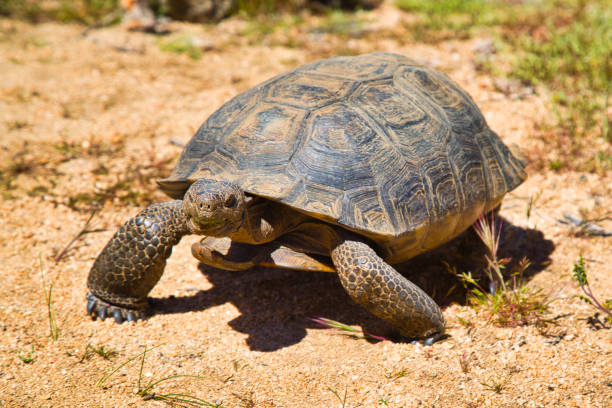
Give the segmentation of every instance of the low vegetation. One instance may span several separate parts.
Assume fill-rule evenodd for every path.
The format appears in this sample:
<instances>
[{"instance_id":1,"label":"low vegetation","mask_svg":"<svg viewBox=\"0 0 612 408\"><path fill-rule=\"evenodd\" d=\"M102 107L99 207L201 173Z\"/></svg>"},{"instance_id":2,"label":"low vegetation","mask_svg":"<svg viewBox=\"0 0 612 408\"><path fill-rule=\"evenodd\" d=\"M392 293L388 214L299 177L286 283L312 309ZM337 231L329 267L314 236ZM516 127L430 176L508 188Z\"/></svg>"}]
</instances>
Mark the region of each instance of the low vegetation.
<instances>
[{"instance_id":1,"label":"low vegetation","mask_svg":"<svg viewBox=\"0 0 612 408\"><path fill-rule=\"evenodd\" d=\"M164 40L160 40L158 44L162 51L173 52L179 54L184 54L193 60L197 60L201 58L202 54L202 50L196 43L193 37L189 35L183 35L172 39Z\"/></svg>"},{"instance_id":2,"label":"low vegetation","mask_svg":"<svg viewBox=\"0 0 612 408\"><path fill-rule=\"evenodd\" d=\"M145 347L143 352L125 361L109 371L98 381L96 385L101 388L108 388L107 383L110 378L121 369L133 361L140 360L139 372L137 382L137 389L136 394L146 401L148 400L163 401L172 405L176 404L179 406L191 406L225 408L219 403L212 403L192 395L180 392L170 393L154 393L155 387L163 383L179 378L191 378L202 379L202 376L187 374L170 375L156 380L152 380L145 385L143 382L143 372L147 354L163 345L161 344L150 348ZM103 356L99 349L91 348L91 350ZM104 354L108 354L107 350Z\"/></svg>"},{"instance_id":3,"label":"low vegetation","mask_svg":"<svg viewBox=\"0 0 612 408\"><path fill-rule=\"evenodd\" d=\"M455 268L447 265L448 270L453 274L458 276L468 291L468 302L477 307L486 310L490 321L501 326L508 326L512 327L531 324L542 325L546 323L544 316L547 312L549 300L542 292L527 285L524 279L524 274L529 266L529 261L525 258L521 260L516 268L509 273L510 279L506 279L505 269L512 259L506 258L499 258L498 252L501 235L502 224L492 216L488 218L483 215L474 226L475 231L485 246L488 252L486 256L487 265L483 270L489 284L488 290L484 288L482 283L469 272L458 273Z\"/></svg>"},{"instance_id":4,"label":"low vegetation","mask_svg":"<svg viewBox=\"0 0 612 408\"><path fill-rule=\"evenodd\" d=\"M34 352L34 346L32 346L30 351L26 354L22 354L21 350L18 351L17 355L20 360L25 364L31 364L35 361L35 357L33 356Z\"/></svg>"},{"instance_id":5,"label":"low vegetation","mask_svg":"<svg viewBox=\"0 0 612 408\"><path fill-rule=\"evenodd\" d=\"M590 304L599 312L604 314L608 324L612 325L612 299L609 299L604 302L602 302L596 297L591 288L588 281L586 271L585 260L581 254L573 266L573 278L578 284L584 295L579 296L581 299Z\"/></svg>"},{"instance_id":6,"label":"low vegetation","mask_svg":"<svg viewBox=\"0 0 612 408\"><path fill-rule=\"evenodd\" d=\"M99 356L106 360L109 360L117 356L117 351L113 349L108 348L103 345L94 346L94 345L88 343L86 347L83 355L81 358L80 362L90 359L94 354Z\"/></svg>"},{"instance_id":7,"label":"low vegetation","mask_svg":"<svg viewBox=\"0 0 612 408\"><path fill-rule=\"evenodd\" d=\"M118 12L118 0L58 0L48 1L26 0L0 0L0 15L8 15L25 19L35 22L39 22L53 20L68 22L74 21L90 25L98 23L103 19L111 20L106 23L119 21L121 16Z\"/></svg>"},{"instance_id":8,"label":"low vegetation","mask_svg":"<svg viewBox=\"0 0 612 408\"><path fill-rule=\"evenodd\" d=\"M384 341L389 340L384 337L368 333L362 330L346 324L328 318L321 317L317 317L308 319L324 327L336 329L341 333L349 337L357 339L368 339L378 341Z\"/></svg>"},{"instance_id":9,"label":"low vegetation","mask_svg":"<svg viewBox=\"0 0 612 408\"><path fill-rule=\"evenodd\" d=\"M413 0L396 0L397 6L416 15L416 21L408 25L414 39L431 43L451 39L465 39L481 34L494 35L502 44L502 52L483 65L493 74L505 74L535 88L546 96L555 118L555 123L541 123L540 136L554 151L552 157L535 152L531 158L535 165L555 170L568 169L597 172L612 171L612 147L610 137L610 96L612 41L612 7L604 0L571 0L567 1L553 0L529 1L439 0L424 2ZM508 56L511 64L505 67Z\"/></svg>"}]
</instances>

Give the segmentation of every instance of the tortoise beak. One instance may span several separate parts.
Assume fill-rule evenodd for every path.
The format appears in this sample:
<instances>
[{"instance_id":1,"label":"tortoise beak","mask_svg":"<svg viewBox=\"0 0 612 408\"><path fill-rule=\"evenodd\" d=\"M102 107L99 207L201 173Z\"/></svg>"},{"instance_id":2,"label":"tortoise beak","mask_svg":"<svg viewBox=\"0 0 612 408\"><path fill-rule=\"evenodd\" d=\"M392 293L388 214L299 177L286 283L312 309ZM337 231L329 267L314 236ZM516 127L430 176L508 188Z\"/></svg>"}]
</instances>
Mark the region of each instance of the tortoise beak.
<instances>
[{"instance_id":1,"label":"tortoise beak","mask_svg":"<svg viewBox=\"0 0 612 408\"><path fill-rule=\"evenodd\" d=\"M195 234L216 237L225 237L239 230L241 226L224 219L207 218L203 219L198 217L188 216L188 225L190 230Z\"/></svg>"}]
</instances>

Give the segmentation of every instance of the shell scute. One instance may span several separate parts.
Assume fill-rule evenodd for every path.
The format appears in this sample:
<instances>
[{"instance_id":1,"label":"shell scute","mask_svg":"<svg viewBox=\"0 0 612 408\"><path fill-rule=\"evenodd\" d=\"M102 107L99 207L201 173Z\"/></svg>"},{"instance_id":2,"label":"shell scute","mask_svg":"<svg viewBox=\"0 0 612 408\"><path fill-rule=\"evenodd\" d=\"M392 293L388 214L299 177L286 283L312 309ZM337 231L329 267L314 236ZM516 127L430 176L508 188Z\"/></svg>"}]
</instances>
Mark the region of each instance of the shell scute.
<instances>
[{"instance_id":1,"label":"shell scute","mask_svg":"<svg viewBox=\"0 0 612 408\"><path fill-rule=\"evenodd\" d=\"M267 88L264 99L266 102L280 105L291 106L309 110L322 107L344 99L351 93L356 85L356 82L346 78L341 78L317 75L313 74L300 73L295 75L286 76L273 83Z\"/></svg>"},{"instance_id":2,"label":"shell scute","mask_svg":"<svg viewBox=\"0 0 612 408\"><path fill-rule=\"evenodd\" d=\"M234 160L239 170L247 170L252 166L252 162L261 163L267 166L284 165L288 163L298 144L298 139L302 133L301 128L306 112L289 106L273 104L262 104L258 109L251 112L229 133L227 133L216 148L223 151Z\"/></svg>"},{"instance_id":3,"label":"shell scute","mask_svg":"<svg viewBox=\"0 0 612 408\"><path fill-rule=\"evenodd\" d=\"M195 179L206 177L235 182L247 192L286 204L303 213L363 234L378 242L390 261L403 259L450 239L473 222L481 211L491 209L499 203L505 193L516 187L525 177L524 166L488 127L484 118L470 97L445 75L400 55L379 53L352 57L336 57L305 65L266 81L229 101L207 120L186 147L173 174L159 184L170 194L178 198Z\"/></svg>"}]
</instances>

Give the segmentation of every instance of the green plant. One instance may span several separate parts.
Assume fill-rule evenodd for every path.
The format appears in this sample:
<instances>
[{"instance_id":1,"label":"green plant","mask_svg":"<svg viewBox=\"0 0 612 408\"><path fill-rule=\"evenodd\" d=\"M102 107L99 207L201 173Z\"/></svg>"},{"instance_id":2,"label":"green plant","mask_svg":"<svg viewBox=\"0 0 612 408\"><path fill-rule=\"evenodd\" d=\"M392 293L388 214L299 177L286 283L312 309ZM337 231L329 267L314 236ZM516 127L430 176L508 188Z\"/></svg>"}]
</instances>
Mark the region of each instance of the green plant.
<instances>
[{"instance_id":1,"label":"green plant","mask_svg":"<svg viewBox=\"0 0 612 408\"><path fill-rule=\"evenodd\" d=\"M489 0L434 0L430 1L396 0L395 4L401 9L411 12L416 18L409 21L407 29L414 39L426 42L438 42L442 40L469 38L479 29L486 28L486 34L500 39L510 56L506 55L480 62L481 66L491 69L511 63L506 74L542 91L549 100L556 123L542 123L540 137L553 149L554 157L541 158L534 154L532 160L537 165L557 171L571 169L601 172L612 170L612 147L610 137L609 106L612 71L611 55L612 51L612 8L606 0L541 0L536 2Z\"/></svg>"},{"instance_id":2,"label":"green plant","mask_svg":"<svg viewBox=\"0 0 612 408\"><path fill-rule=\"evenodd\" d=\"M31 350L27 355L23 355L21 354L21 350L19 350L17 355L20 360L24 363L26 364L30 364L34 362L35 360L34 356L33 358L34 349L34 345L33 347L32 345Z\"/></svg>"},{"instance_id":3,"label":"green plant","mask_svg":"<svg viewBox=\"0 0 612 408\"><path fill-rule=\"evenodd\" d=\"M345 390L343 398L341 398L336 390L328 386L328 390L336 397L341 404L341 408L345 408L347 399L347 396L348 386L345 387Z\"/></svg>"},{"instance_id":4,"label":"green plant","mask_svg":"<svg viewBox=\"0 0 612 408\"><path fill-rule=\"evenodd\" d=\"M278 12L279 6L282 6L283 3L287 3L286 1L272 0L236 0L236 10L244 16L254 16L264 14L272 14Z\"/></svg>"},{"instance_id":5,"label":"green plant","mask_svg":"<svg viewBox=\"0 0 612 408\"><path fill-rule=\"evenodd\" d=\"M262 44L283 46L293 48L302 43L304 20L301 15L271 13L273 14L261 14L249 19L245 29L241 31L241 35L248 39L249 45L257 45Z\"/></svg>"},{"instance_id":6,"label":"green plant","mask_svg":"<svg viewBox=\"0 0 612 408\"><path fill-rule=\"evenodd\" d=\"M85 349L85 351L80 361L81 362L90 358L94 353L106 360L109 360L117 355L117 352L113 349L107 349L104 345L94 346L88 343Z\"/></svg>"},{"instance_id":7,"label":"green plant","mask_svg":"<svg viewBox=\"0 0 612 408\"><path fill-rule=\"evenodd\" d=\"M70 22L74 21L85 24L95 24L103 19L110 20L114 23L120 20L118 0L63 0L44 2L32 0L0 0L0 15L7 15L13 17L21 18L36 22L47 20L57 20L65 22Z\"/></svg>"},{"instance_id":8,"label":"green plant","mask_svg":"<svg viewBox=\"0 0 612 408\"><path fill-rule=\"evenodd\" d=\"M486 388L498 394L501 394L506 385L507 379L494 379L490 382L481 382L481 386L482 385Z\"/></svg>"},{"instance_id":9,"label":"green plant","mask_svg":"<svg viewBox=\"0 0 612 408\"><path fill-rule=\"evenodd\" d=\"M55 14L55 18L61 21L74 21L91 25L96 23L105 17L111 14L117 14L114 18L115 22L119 20L119 14L118 16L119 6L117 0L61 0L59 6L51 12Z\"/></svg>"},{"instance_id":10,"label":"green plant","mask_svg":"<svg viewBox=\"0 0 612 408\"><path fill-rule=\"evenodd\" d=\"M202 53L201 49L195 42L192 36L188 35L183 35L173 39L158 42L159 48L163 51L170 52L187 55L190 59L194 60L198 60L202 57Z\"/></svg>"},{"instance_id":11,"label":"green plant","mask_svg":"<svg viewBox=\"0 0 612 408\"><path fill-rule=\"evenodd\" d=\"M22 174L31 174L33 173L44 165L44 159L38 159L28 153L29 149L28 144L24 143L22 150L15 154L7 165L0 165L0 191L2 191L3 198L9 199L13 197L7 192L16 188L15 181L18 176Z\"/></svg>"},{"instance_id":12,"label":"green plant","mask_svg":"<svg viewBox=\"0 0 612 408\"><path fill-rule=\"evenodd\" d=\"M50 332L50 336L54 342L59 339L59 329L56 320L55 313L53 308L53 304L52 295L53 284L50 284L48 288L46 283L44 270L43 266L42 257L39 256L40 268L41 279L43 291L45 296L45 300L47 307L48 313L48 317Z\"/></svg>"},{"instance_id":13,"label":"green plant","mask_svg":"<svg viewBox=\"0 0 612 408\"><path fill-rule=\"evenodd\" d=\"M584 259L581 254L573 266L573 278L578 284L584 294L580 296L581 299L592 305L601 312L607 315L607 320L612 324L612 299L608 300L602 304L593 293L588 281L586 273L586 269Z\"/></svg>"},{"instance_id":14,"label":"green plant","mask_svg":"<svg viewBox=\"0 0 612 408\"><path fill-rule=\"evenodd\" d=\"M368 333L364 331L343 323L330 319L322 317L316 317L314 318L308 318L308 319L325 327L334 328L340 330L344 334L350 337L357 339L371 339L381 341L385 341L389 339Z\"/></svg>"},{"instance_id":15,"label":"green plant","mask_svg":"<svg viewBox=\"0 0 612 408\"><path fill-rule=\"evenodd\" d=\"M36 16L41 12L41 7L37 4L38 2L30 0L0 0L0 15L30 19L31 20L36 20Z\"/></svg>"},{"instance_id":16,"label":"green plant","mask_svg":"<svg viewBox=\"0 0 612 408\"><path fill-rule=\"evenodd\" d=\"M557 131L552 139L558 150L564 150L567 154L561 154L549 164L554 169L561 168L595 170L608 170L612 168L605 158L612 153L609 134L608 111L612 73L612 64L610 58L612 54L612 9L602 1L573 0L561 4L551 1L545 2L552 12L545 15L536 30L507 38L519 55L513 65L511 75L528 84L542 86L548 90L557 122ZM600 138L599 151L589 152L595 136Z\"/></svg>"},{"instance_id":17,"label":"green plant","mask_svg":"<svg viewBox=\"0 0 612 408\"><path fill-rule=\"evenodd\" d=\"M510 258L498 259L498 252L502 226L501 222L496 223L495 218L492 214L489 221L485 216L481 216L474 226L475 231L484 244L488 252L486 256L487 264L485 271L489 281L489 291L485 290L472 275L471 272L458 273L455 268L447 264L447 269L453 274L459 277L468 291L468 300L470 304L488 308L490 317L494 322L503 326L512 326L532 324L542 324L546 321L541 317L547 312L548 304L547 298L538 290L534 290L525 284L523 276L529 266L529 262L525 257L521 260L516 268L512 271L510 280L506 281L503 272L511 260Z\"/></svg>"},{"instance_id":18,"label":"green plant","mask_svg":"<svg viewBox=\"0 0 612 408\"><path fill-rule=\"evenodd\" d=\"M471 0L435 0L429 1L407 0L395 0L396 7L415 14L416 20L409 24L409 29L416 40L431 43L449 39L465 39L472 36L472 30L477 27L493 25L508 15L500 1Z\"/></svg>"},{"instance_id":19,"label":"green plant","mask_svg":"<svg viewBox=\"0 0 612 408\"><path fill-rule=\"evenodd\" d=\"M366 21L365 14L360 12L346 12L339 10L332 10L315 26L314 31L324 32L341 36L356 36L363 32L364 26Z\"/></svg>"},{"instance_id":20,"label":"green plant","mask_svg":"<svg viewBox=\"0 0 612 408\"><path fill-rule=\"evenodd\" d=\"M142 380L145 361L147 353L162 346L162 344L149 348L145 347L144 351L120 364L116 367L105 374L95 385L103 389L109 378L123 367L140 358L140 365L137 383L137 394L145 400L149 400L164 401L169 403L184 404L190 406L199 406L220 408L224 408L222 405L209 402L200 398L184 393L171 393L159 394L152 392L155 387L162 383L179 378L205 378L201 376L186 374L171 375L157 380L151 380L147 385L143 385Z\"/></svg>"}]
</instances>

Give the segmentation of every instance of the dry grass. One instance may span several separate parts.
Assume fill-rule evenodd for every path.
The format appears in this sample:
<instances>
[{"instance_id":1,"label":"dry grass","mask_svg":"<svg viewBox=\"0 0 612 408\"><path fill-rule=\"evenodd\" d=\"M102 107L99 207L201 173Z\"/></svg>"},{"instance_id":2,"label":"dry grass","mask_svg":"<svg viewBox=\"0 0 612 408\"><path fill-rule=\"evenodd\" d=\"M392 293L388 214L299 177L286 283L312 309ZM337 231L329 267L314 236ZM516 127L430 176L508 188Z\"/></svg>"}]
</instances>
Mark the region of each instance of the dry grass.
<instances>
[{"instance_id":1,"label":"dry grass","mask_svg":"<svg viewBox=\"0 0 612 408\"><path fill-rule=\"evenodd\" d=\"M507 258L499 259L498 254L502 225L501 220L496 220L492 214L489 218L483 214L474 225L475 231L485 246L488 252L486 256L487 265L484 270L489 284L487 289L469 272L458 273L454 267L447 265L448 270L454 275L459 277L464 285L468 290L468 302L473 305L485 310L489 320L501 326L514 327L524 325L543 325L547 321L544 317L548 310L549 299L538 289L534 289L525 283L524 275L529 267L529 262L525 257L520 261L515 270L510 271L510 279L507 280L505 270L511 259Z\"/></svg>"}]
</instances>

